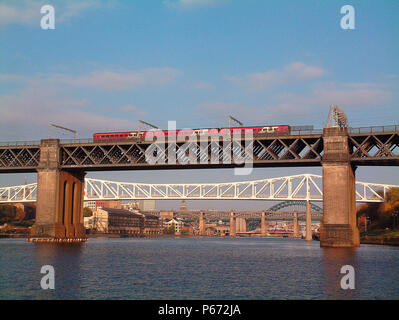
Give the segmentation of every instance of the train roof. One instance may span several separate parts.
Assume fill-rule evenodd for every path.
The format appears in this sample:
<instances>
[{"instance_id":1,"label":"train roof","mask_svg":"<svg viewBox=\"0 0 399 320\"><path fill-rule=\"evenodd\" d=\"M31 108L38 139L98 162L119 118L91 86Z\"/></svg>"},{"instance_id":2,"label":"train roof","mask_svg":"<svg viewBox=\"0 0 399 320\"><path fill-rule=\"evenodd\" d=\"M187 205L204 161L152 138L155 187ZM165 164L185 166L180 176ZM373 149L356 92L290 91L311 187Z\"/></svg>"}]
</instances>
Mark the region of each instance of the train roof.
<instances>
[{"instance_id":1,"label":"train roof","mask_svg":"<svg viewBox=\"0 0 399 320\"><path fill-rule=\"evenodd\" d=\"M253 128L265 127L282 126L286 126L290 127L290 125L285 125L287 124L282 125L280 124L278 125L275 124L271 125L263 125L251 126L231 127L217 127L197 128L193 129L189 128L183 128L174 130L162 129L157 129L143 130L139 132L158 131L175 131L190 130L194 130L215 129L232 129ZM116 131L100 132L92 133L95 134L104 134L121 133L134 132L138 132L137 128L134 130L122 130Z\"/></svg>"}]
</instances>

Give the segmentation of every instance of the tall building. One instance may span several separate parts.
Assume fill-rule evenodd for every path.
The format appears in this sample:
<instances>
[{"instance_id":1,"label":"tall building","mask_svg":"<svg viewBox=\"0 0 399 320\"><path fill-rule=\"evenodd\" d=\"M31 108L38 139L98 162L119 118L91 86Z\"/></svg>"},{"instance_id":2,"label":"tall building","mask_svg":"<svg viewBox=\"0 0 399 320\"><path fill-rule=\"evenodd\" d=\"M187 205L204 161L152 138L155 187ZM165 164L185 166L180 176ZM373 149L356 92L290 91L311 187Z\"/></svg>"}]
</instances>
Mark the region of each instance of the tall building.
<instances>
[{"instance_id":1,"label":"tall building","mask_svg":"<svg viewBox=\"0 0 399 320\"><path fill-rule=\"evenodd\" d=\"M139 210L142 211L149 211L156 210L156 200L139 200Z\"/></svg>"},{"instance_id":2,"label":"tall building","mask_svg":"<svg viewBox=\"0 0 399 320\"><path fill-rule=\"evenodd\" d=\"M187 210L186 201L187 200L182 200L181 203L180 210L182 211L186 211Z\"/></svg>"}]
</instances>

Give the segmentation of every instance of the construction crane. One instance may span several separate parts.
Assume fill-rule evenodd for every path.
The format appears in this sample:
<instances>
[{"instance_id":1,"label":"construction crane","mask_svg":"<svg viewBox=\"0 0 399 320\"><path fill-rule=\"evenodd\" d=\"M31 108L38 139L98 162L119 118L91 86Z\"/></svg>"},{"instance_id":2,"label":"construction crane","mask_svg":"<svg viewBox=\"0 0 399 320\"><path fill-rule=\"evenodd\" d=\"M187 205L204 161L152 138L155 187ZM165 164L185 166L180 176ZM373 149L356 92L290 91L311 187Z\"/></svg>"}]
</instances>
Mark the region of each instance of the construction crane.
<instances>
[{"instance_id":1,"label":"construction crane","mask_svg":"<svg viewBox=\"0 0 399 320\"><path fill-rule=\"evenodd\" d=\"M143 130L140 129L142 129L142 125L149 127L151 127L153 129L160 129L160 128L156 126L142 120L139 120L138 123L138 130L139 132Z\"/></svg>"},{"instance_id":2,"label":"construction crane","mask_svg":"<svg viewBox=\"0 0 399 320\"><path fill-rule=\"evenodd\" d=\"M244 124L240 121L233 117L234 116L229 115L228 120L228 127L231 128L231 121L233 121L237 123L241 126L244 126Z\"/></svg>"},{"instance_id":3,"label":"construction crane","mask_svg":"<svg viewBox=\"0 0 399 320\"><path fill-rule=\"evenodd\" d=\"M54 127L64 130L71 132L74 134L74 141L76 141L77 136L77 132L74 130L67 128L54 124L50 124L50 131L49 136L51 140L52 138L52 131L53 127Z\"/></svg>"}]
</instances>

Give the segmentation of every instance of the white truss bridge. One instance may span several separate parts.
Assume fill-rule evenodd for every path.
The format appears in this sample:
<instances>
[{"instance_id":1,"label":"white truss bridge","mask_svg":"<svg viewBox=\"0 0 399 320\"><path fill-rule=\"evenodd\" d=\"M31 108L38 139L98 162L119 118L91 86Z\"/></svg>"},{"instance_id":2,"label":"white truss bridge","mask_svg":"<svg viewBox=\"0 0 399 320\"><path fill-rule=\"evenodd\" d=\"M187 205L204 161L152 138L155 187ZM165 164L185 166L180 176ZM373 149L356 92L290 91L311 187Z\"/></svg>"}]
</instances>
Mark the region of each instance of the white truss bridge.
<instances>
[{"instance_id":1,"label":"white truss bridge","mask_svg":"<svg viewBox=\"0 0 399 320\"><path fill-rule=\"evenodd\" d=\"M251 181L214 183L188 184L154 184L119 182L87 178L85 180L85 193L84 200L128 200L153 199L166 200L200 199L217 200L225 199L238 200L267 200L274 201L299 200L322 201L322 176L310 174L295 175ZM0 203L35 202L37 194L37 182L18 186L0 187ZM390 188L399 186L364 182L356 182L356 202L383 202L386 193Z\"/></svg>"}]
</instances>

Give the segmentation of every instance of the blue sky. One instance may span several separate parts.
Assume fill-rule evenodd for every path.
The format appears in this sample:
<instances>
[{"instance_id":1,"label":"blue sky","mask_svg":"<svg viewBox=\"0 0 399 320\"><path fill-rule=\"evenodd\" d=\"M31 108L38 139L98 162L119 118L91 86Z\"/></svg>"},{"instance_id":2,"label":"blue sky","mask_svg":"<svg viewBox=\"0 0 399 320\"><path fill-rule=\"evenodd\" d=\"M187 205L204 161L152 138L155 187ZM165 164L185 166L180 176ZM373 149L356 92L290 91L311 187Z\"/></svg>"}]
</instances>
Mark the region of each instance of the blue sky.
<instances>
[{"instance_id":1,"label":"blue sky","mask_svg":"<svg viewBox=\"0 0 399 320\"><path fill-rule=\"evenodd\" d=\"M137 128L137 120L141 119L166 128L168 120L177 120L177 127L221 127L227 125L227 117L230 113L248 125L274 124L311 125L321 129L327 120L329 105L337 104L347 113L351 127L399 124L399 59L399 1L258 1L218 0L116 1L0 1L0 140L39 140L48 136L48 123L54 123L77 130L80 138L90 137L93 132L112 130L131 130ZM203 182L246 180L308 172L320 173L322 169L258 169L249 177L234 177L232 170L221 170L94 173L88 176L125 181L152 182ZM358 168L358 179L384 183L399 183L397 167L384 168ZM49 3L55 7L55 30L41 30L40 25L40 7ZM340 8L347 3L355 7L355 30L343 30L340 26ZM1 175L0 185L19 184L27 177L29 181L35 181L36 175ZM56 132L59 138L70 138L62 132Z\"/></svg>"}]
</instances>

